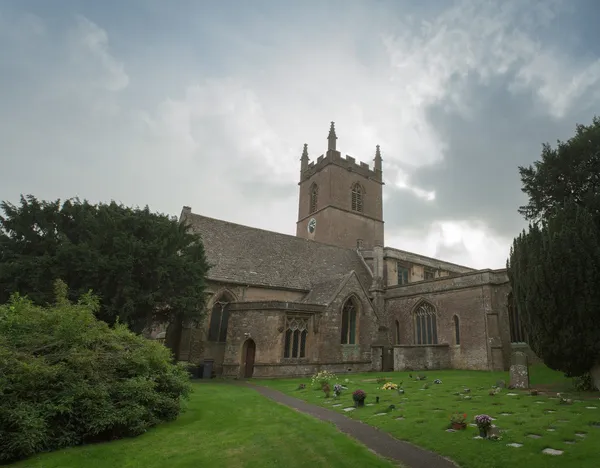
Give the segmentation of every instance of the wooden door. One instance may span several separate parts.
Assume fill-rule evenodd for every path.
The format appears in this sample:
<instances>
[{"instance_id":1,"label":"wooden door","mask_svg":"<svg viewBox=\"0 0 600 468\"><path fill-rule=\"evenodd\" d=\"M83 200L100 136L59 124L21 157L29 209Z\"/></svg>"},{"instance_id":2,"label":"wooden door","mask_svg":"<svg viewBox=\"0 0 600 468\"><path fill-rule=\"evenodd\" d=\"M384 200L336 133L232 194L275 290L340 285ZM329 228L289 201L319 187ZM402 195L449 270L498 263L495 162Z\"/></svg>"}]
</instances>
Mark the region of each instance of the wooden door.
<instances>
[{"instance_id":1,"label":"wooden door","mask_svg":"<svg viewBox=\"0 0 600 468\"><path fill-rule=\"evenodd\" d=\"M248 340L246 344L246 354L245 359L244 378L251 378L253 374L255 357L255 352L256 348L254 340Z\"/></svg>"}]
</instances>

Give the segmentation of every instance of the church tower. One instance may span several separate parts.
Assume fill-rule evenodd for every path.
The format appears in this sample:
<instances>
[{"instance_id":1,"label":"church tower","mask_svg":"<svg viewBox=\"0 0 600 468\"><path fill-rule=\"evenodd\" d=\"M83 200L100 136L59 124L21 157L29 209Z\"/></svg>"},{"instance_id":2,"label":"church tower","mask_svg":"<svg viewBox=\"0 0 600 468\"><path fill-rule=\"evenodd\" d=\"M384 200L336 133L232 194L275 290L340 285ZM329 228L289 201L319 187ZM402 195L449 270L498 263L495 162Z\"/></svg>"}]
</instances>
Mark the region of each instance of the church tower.
<instances>
[{"instance_id":1,"label":"church tower","mask_svg":"<svg viewBox=\"0 0 600 468\"><path fill-rule=\"evenodd\" d=\"M337 138L333 121L328 136L328 148L326 153L318 157L316 161L310 162L306 143L301 158L301 172L299 186L299 207L296 236L316 241L348 248L357 248L372 249L376 246L384 246L384 229L382 199L383 180L382 175L382 160L379 145L376 149L373 168L365 163L357 163L354 158L349 156L343 157L337 149Z\"/></svg>"}]
</instances>

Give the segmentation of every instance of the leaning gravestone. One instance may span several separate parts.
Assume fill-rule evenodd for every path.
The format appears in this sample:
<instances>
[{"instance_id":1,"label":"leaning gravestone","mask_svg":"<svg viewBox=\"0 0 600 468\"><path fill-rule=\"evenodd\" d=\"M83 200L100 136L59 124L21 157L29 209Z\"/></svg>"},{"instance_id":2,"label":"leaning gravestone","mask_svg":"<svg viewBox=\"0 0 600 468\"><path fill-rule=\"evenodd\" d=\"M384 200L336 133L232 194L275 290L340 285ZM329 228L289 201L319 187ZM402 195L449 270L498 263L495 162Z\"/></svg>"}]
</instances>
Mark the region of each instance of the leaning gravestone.
<instances>
[{"instance_id":1,"label":"leaning gravestone","mask_svg":"<svg viewBox=\"0 0 600 468\"><path fill-rule=\"evenodd\" d=\"M528 359L526 354L522 352L515 352L512 356L510 371L510 384L511 388L528 389L530 384L529 378Z\"/></svg>"}]
</instances>

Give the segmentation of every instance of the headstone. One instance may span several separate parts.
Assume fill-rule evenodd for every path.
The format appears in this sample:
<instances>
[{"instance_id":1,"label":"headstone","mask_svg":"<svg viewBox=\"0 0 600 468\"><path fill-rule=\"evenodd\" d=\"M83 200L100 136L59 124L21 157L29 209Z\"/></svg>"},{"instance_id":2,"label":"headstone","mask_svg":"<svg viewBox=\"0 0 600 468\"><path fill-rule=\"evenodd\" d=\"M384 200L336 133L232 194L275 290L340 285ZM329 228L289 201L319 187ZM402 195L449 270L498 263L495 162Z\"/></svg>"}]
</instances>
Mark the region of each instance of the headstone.
<instances>
[{"instance_id":1,"label":"headstone","mask_svg":"<svg viewBox=\"0 0 600 468\"><path fill-rule=\"evenodd\" d=\"M558 455L562 455L564 451L550 448L546 448L541 451L545 454L557 456Z\"/></svg>"},{"instance_id":2,"label":"headstone","mask_svg":"<svg viewBox=\"0 0 600 468\"><path fill-rule=\"evenodd\" d=\"M496 387L499 388L506 388L506 382L503 380L498 380L496 383Z\"/></svg>"},{"instance_id":3,"label":"headstone","mask_svg":"<svg viewBox=\"0 0 600 468\"><path fill-rule=\"evenodd\" d=\"M524 389L528 389L530 382L529 378L528 359L526 354L522 352L516 352L512 355L512 359L510 369L510 386L514 388Z\"/></svg>"}]
</instances>

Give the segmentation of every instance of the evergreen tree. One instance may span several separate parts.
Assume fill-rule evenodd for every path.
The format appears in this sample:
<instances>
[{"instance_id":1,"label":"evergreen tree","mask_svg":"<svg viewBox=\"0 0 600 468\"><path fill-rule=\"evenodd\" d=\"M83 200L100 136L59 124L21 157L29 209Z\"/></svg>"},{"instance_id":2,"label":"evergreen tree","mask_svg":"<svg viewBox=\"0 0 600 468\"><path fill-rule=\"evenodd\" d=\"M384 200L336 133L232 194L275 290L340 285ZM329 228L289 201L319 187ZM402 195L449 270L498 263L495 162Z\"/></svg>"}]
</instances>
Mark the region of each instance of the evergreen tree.
<instances>
[{"instance_id":1,"label":"evergreen tree","mask_svg":"<svg viewBox=\"0 0 600 468\"><path fill-rule=\"evenodd\" d=\"M55 280L60 279L68 283L71 300L75 301L90 290L100 297L100 306L96 317L110 324L120 321L138 334L155 323L179 323L199 320L204 312L205 280L208 267L201 238L191 232L188 227L165 215L152 213L147 206L143 209L125 207L114 202L95 205L76 199L63 201L40 201L31 196L21 197L19 206L4 202L0 204L4 215L0 217L0 303L5 303L14 292L26 295L36 304L43 305L51 303L54 295L53 286Z\"/></svg>"},{"instance_id":2,"label":"evergreen tree","mask_svg":"<svg viewBox=\"0 0 600 468\"><path fill-rule=\"evenodd\" d=\"M587 126L580 124L576 125L576 134L566 142L557 141L557 145L554 149L547 143L543 145L541 159L528 167L518 167L523 185L522 191L528 195L529 199L527 204L519 208L519 212L528 220L536 222L548 217L552 211L561 207L568 199L581 206L585 206L591 211L596 214L600 213L600 117L594 117L591 125Z\"/></svg>"}]
</instances>

